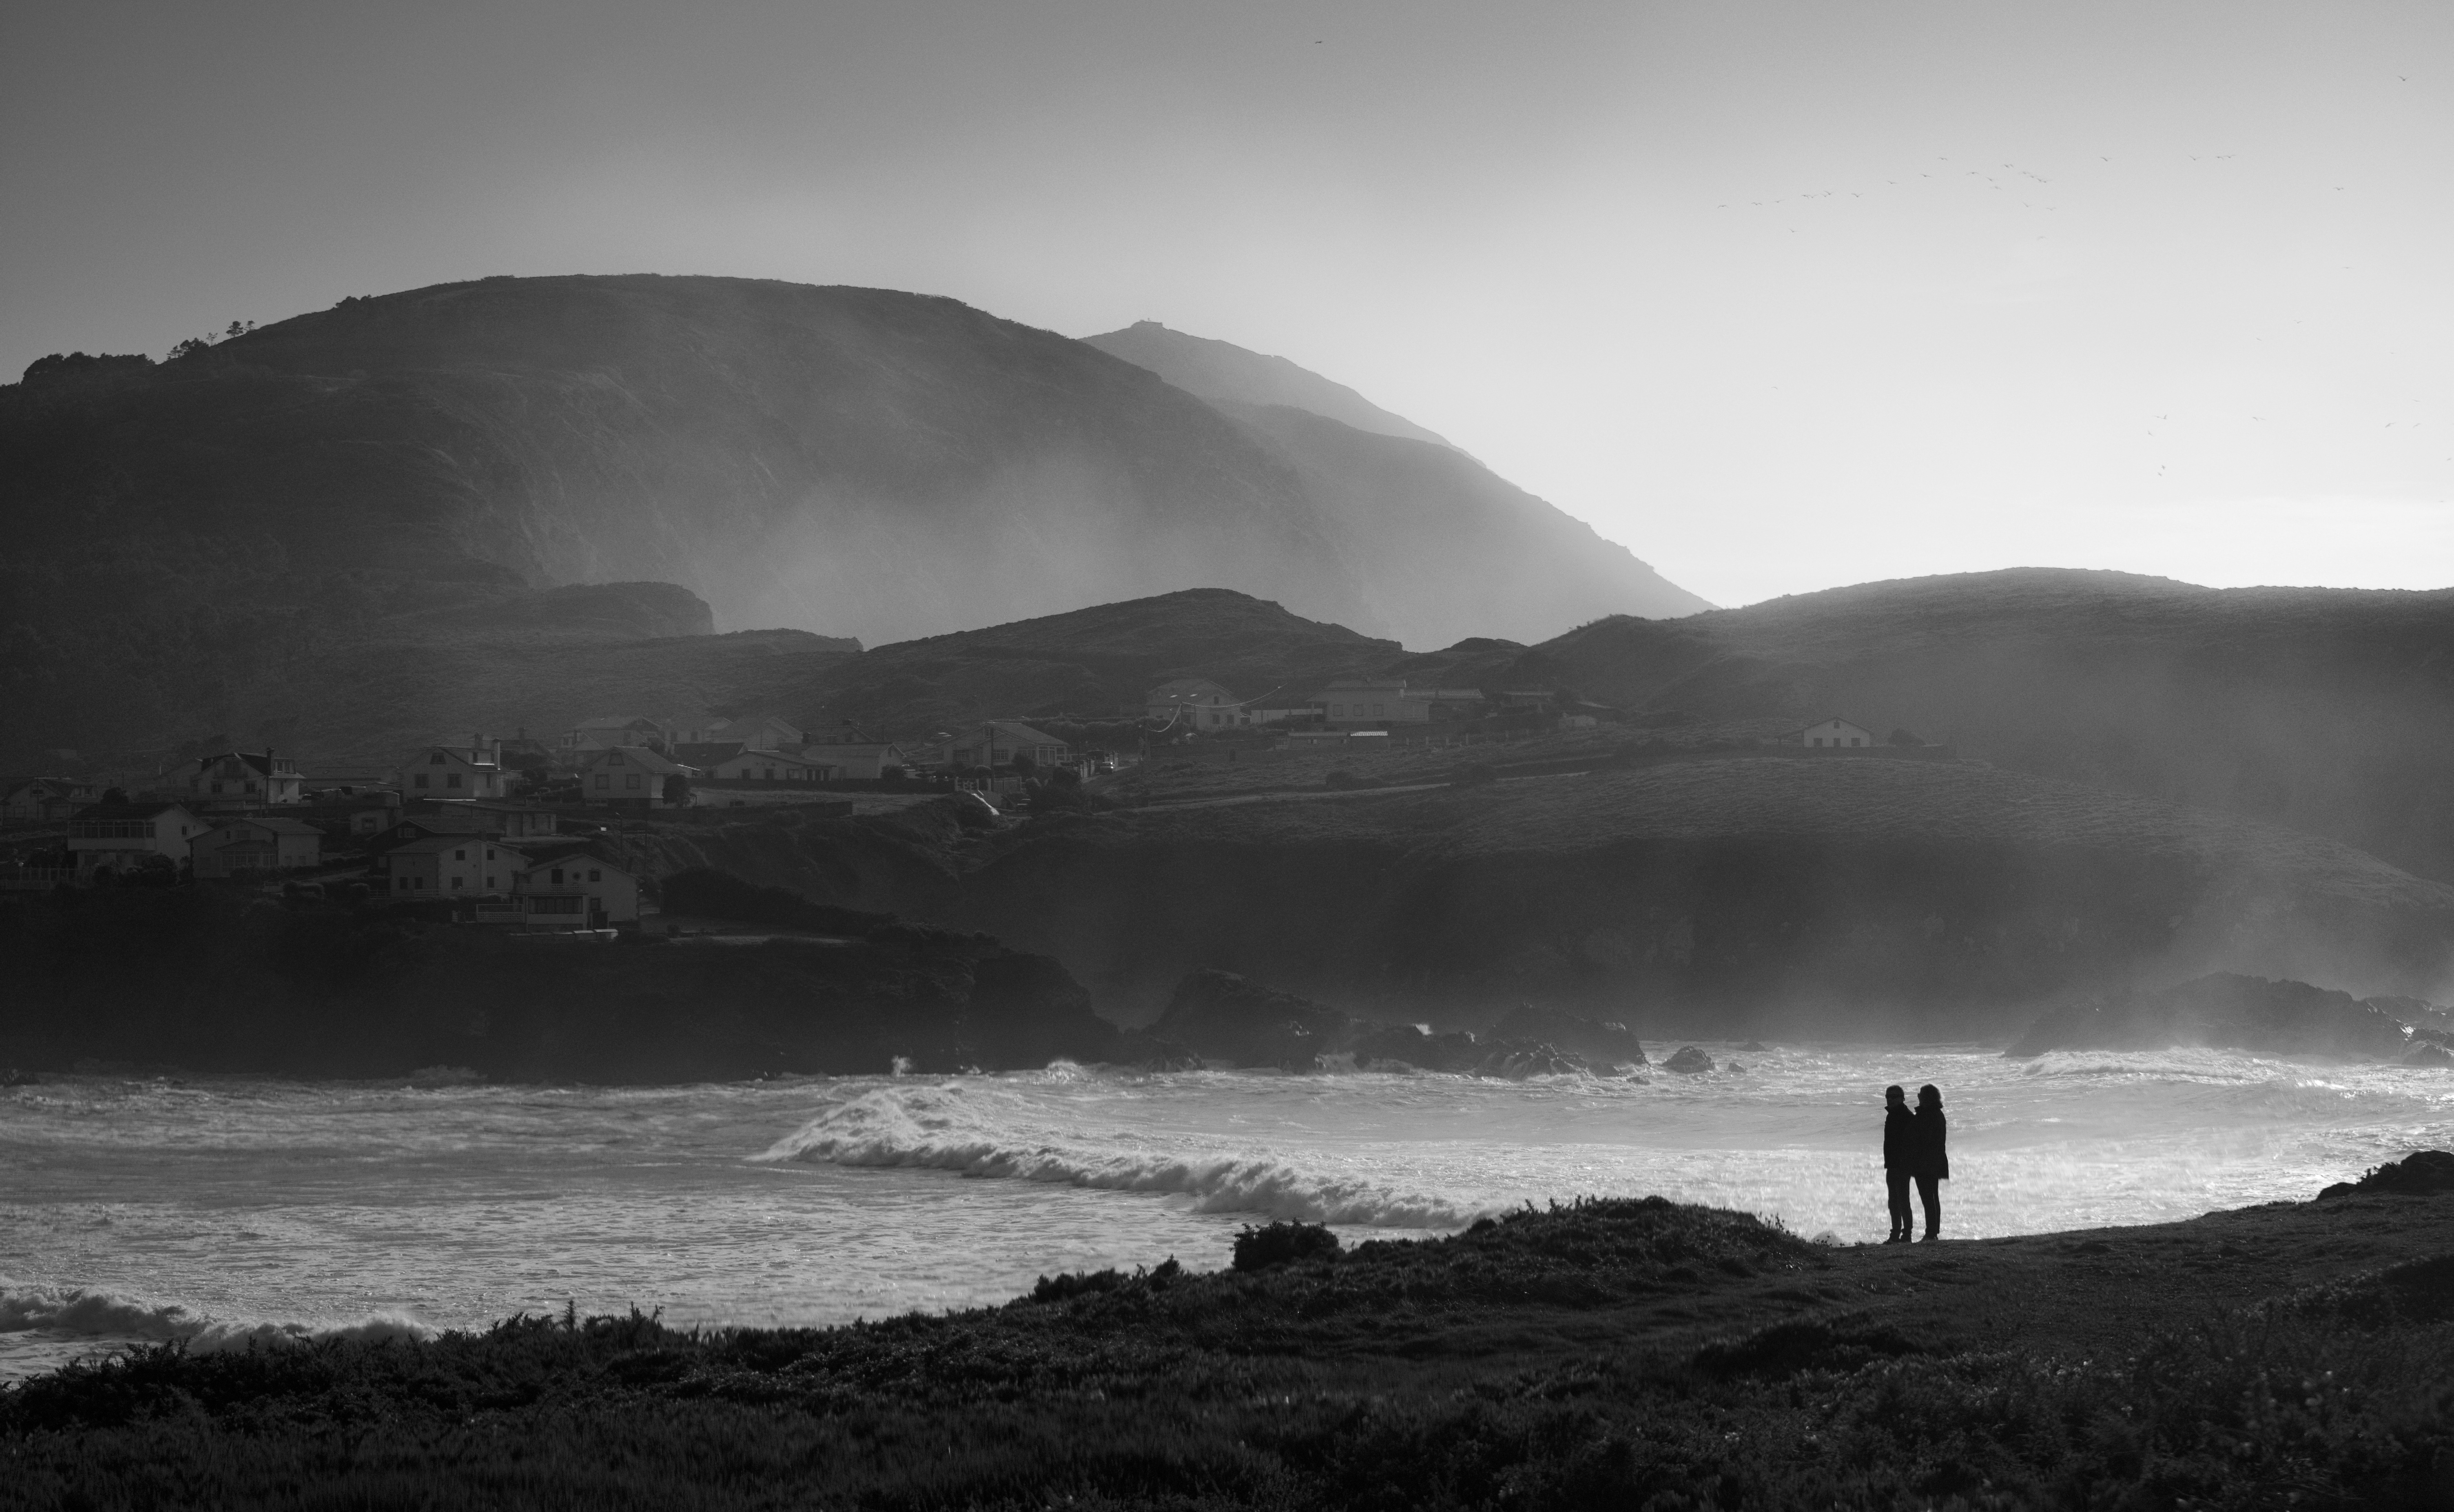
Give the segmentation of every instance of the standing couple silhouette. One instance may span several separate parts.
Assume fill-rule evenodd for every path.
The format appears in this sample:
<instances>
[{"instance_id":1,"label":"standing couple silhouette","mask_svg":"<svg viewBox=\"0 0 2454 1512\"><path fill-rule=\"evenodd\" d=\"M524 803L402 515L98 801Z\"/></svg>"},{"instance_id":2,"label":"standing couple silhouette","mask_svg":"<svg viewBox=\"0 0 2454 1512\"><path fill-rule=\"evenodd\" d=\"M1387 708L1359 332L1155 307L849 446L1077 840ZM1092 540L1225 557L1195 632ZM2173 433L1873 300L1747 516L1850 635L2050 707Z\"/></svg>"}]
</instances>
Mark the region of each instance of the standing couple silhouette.
<instances>
[{"instance_id":1,"label":"standing couple silhouette","mask_svg":"<svg viewBox=\"0 0 2454 1512\"><path fill-rule=\"evenodd\" d=\"M1946 1139L1947 1127L1939 1088L1930 1083L1920 1088L1917 1109L1908 1108L1902 1087L1894 1084L1885 1088L1886 1111L1883 1135L1883 1153L1892 1228L1886 1243L1910 1242L1913 1237L1909 1192L1913 1180L1925 1214L1924 1242L1938 1240L1941 1216L1939 1182L1949 1178Z\"/></svg>"}]
</instances>

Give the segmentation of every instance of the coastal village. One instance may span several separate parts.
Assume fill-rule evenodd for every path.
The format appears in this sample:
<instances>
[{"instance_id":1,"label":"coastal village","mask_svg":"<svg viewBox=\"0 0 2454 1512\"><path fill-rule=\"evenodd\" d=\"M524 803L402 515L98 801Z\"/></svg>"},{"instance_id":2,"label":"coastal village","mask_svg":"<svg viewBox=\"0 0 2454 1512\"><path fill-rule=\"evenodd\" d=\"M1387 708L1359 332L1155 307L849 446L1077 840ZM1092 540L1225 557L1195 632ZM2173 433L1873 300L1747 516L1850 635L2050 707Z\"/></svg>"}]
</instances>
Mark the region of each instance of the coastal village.
<instances>
[{"instance_id":1,"label":"coastal village","mask_svg":"<svg viewBox=\"0 0 2454 1512\"><path fill-rule=\"evenodd\" d=\"M1277 753L1499 740L1599 727L1620 713L1544 689L1499 692L1355 678L1246 697L1209 677L1168 679L1096 725L1068 717L1055 734L1022 718L988 718L908 739L876 738L847 721L834 732L811 731L772 711L694 721L618 714L582 719L549 741L475 732L405 749L389 768L327 763L272 748L196 750L151 772L22 777L7 784L0 818L11 857L0 866L0 895L69 888L203 883L263 885L378 901L450 922L525 933L614 935L654 917L654 880L625 845L625 825L643 817L784 803L832 816L951 796L991 821L1157 756L1232 761ZM1782 743L1804 749L1887 751L1903 743L1835 716L1788 734Z\"/></svg>"}]
</instances>

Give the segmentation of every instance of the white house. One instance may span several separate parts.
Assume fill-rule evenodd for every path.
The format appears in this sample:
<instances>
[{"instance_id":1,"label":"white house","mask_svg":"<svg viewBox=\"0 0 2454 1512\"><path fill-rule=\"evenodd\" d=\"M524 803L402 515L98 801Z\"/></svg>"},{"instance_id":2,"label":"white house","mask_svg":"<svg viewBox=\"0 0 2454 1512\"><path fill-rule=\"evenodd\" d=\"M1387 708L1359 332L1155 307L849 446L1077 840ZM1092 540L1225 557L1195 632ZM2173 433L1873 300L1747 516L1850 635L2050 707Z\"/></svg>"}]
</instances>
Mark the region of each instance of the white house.
<instances>
[{"instance_id":1,"label":"white house","mask_svg":"<svg viewBox=\"0 0 2454 1512\"><path fill-rule=\"evenodd\" d=\"M545 848L531 847L516 879L515 894L533 927L601 928L611 924L634 923L639 916L640 886L634 874L583 845L565 844Z\"/></svg>"},{"instance_id":2,"label":"white house","mask_svg":"<svg viewBox=\"0 0 2454 1512\"><path fill-rule=\"evenodd\" d=\"M840 779L879 780L890 768L902 768L909 759L898 744L881 742L809 744L799 748L804 761L834 768Z\"/></svg>"},{"instance_id":3,"label":"white house","mask_svg":"<svg viewBox=\"0 0 2454 1512\"><path fill-rule=\"evenodd\" d=\"M499 799L508 796L510 775L500 762L499 744L477 736L470 746L429 746L412 755L398 774L398 788L403 797Z\"/></svg>"},{"instance_id":4,"label":"white house","mask_svg":"<svg viewBox=\"0 0 2454 1512\"><path fill-rule=\"evenodd\" d=\"M1409 688L1400 699L1401 718L1409 722L1442 722L1478 717L1486 712L1486 700L1479 689L1470 689L1433 688Z\"/></svg>"},{"instance_id":5,"label":"white house","mask_svg":"<svg viewBox=\"0 0 2454 1512\"><path fill-rule=\"evenodd\" d=\"M1315 700L1315 706L1322 709L1326 724L1332 729L1351 729L1369 726L1382 726L1409 719L1406 704L1406 684L1402 681L1338 680L1331 683Z\"/></svg>"},{"instance_id":6,"label":"white house","mask_svg":"<svg viewBox=\"0 0 2454 1512\"><path fill-rule=\"evenodd\" d=\"M1817 748L1872 747L1878 743L1870 731L1836 716L1803 728L1794 738L1801 745Z\"/></svg>"},{"instance_id":7,"label":"white house","mask_svg":"<svg viewBox=\"0 0 2454 1512\"><path fill-rule=\"evenodd\" d=\"M1250 718L1233 694L1214 681L1204 678L1178 678L1163 684L1145 695L1144 715L1153 721L1172 721L1175 728L1192 730L1213 730L1251 723Z\"/></svg>"},{"instance_id":8,"label":"white house","mask_svg":"<svg viewBox=\"0 0 2454 1512\"><path fill-rule=\"evenodd\" d=\"M67 846L73 855L78 877L85 880L99 872L128 870L145 865L150 857L159 857L174 864L190 858L191 841L208 828L203 819L179 803L106 801L77 811L69 821Z\"/></svg>"},{"instance_id":9,"label":"white house","mask_svg":"<svg viewBox=\"0 0 2454 1512\"><path fill-rule=\"evenodd\" d=\"M619 747L599 750L579 762L581 792L587 801L653 808L676 807L688 804L686 784L678 796L668 796L668 778L686 779L697 772L646 747Z\"/></svg>"},{"instance_id":10,"label":"white house","mask_svg":"<svg viewBox=\"0 0 2454 1512\"><path fill-rule=\"evenodd\" d=\"M375 864L385 891L397 899L424 899L509 895L526 859L522 853L492 837L480 835L444 835L412 840L385 853Z\"/></svg>"},{"instance_id":11,"label":"white house","mask_svg":"<svg viewBox=\"0 0 2454 1512\"><path fill-rule=\"evenodd\" d=\"M720 780L803 784L816 783L833 779L835 769L828 765L771 750L747 749L706 769L705 776Z\"/></svg>"},{"instance_id":12,"label":"white house","mask_svg":"<svg viewBox=\"0 0 2454 1512\"><path fill-rule=\"evenodd\" d=\"M1069 757L1069 747L1056 737L1018 721L990 720L955 734L937 748L938 764L950 767L960 766L985 769L1009 764L1018 756L1029 758L1034 764L1044 767L1061 764Z\"/></svg>"},{"instance_id":13,"label":"white house","mask_svg":"<svg viewBox=\"0 0 2454 1512\"><path fill-rule=\"evenodd\" d=\"M302 776L294 761L268 750L257 753L231 751L204 756L163 774L155 785L162 791L176 794L192 808L232 808L298 803L302 796Z\"/></svg>"},{"instance_id":14,"label":"white house","mask_svg":"<svg viewBox=\"0 0 2454 1512\"><path fill-rule=\"evenodd\" d=\"M323 832L311 823L285 816L231 819L195 837L190 845L193 875L198 877L224 877L249 871L275 871L316 866L321 861Z\"/></svg>"}]
</instances>

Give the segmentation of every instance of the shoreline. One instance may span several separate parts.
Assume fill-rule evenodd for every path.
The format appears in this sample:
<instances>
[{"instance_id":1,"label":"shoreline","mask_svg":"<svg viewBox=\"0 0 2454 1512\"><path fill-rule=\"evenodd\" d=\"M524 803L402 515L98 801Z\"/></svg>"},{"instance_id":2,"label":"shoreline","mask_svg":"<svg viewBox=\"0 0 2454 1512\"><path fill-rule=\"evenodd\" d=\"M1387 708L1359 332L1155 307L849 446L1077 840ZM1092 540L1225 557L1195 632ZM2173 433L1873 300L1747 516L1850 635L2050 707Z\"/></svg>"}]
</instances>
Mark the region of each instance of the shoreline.
<instances>
[{"instance_id":1,"label":"shoreline","mask_svg":"<svg viewBox=\"0 0 2454 1512\"><path fill-rule=\"evenodd\" d=\"M1068 1493L1103 1505L1555 1504L1669 1493L1750 1506L1920 1500L1945 1505L2023 1505L2049 1499L2251 1506L2300 1489L2305 1504L2441 1505L2454 1488L2454 1188L2421 1194L2371 1190L2209 1213L2183 1221L1896 1246L1815 1244L1746 1215L1645 1198L1529 1209L1438 1240L1361 1244L1334 1257L1197 1274L1173 1266L1056 1277L1005 1305L817 1329L672 1330L652 1318L517 1320L425 1342L330 1342L210 1355L160 1349L50 1374L0 1392L0 1443L22 1469L30 1505L137 1505L145 1480L272 1506L408 1489L435 1503L553 1486L603 1505L1037 1504Z\"/></svg>"}]
</instances>

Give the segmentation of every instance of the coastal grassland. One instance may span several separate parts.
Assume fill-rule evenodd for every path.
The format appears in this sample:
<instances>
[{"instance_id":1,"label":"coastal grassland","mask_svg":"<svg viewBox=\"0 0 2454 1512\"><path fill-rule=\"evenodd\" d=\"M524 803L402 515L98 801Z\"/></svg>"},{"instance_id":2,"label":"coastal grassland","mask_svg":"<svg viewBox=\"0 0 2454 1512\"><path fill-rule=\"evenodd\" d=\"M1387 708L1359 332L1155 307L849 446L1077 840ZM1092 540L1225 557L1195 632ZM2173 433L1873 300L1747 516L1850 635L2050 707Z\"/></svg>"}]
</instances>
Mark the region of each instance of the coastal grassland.
<instances>
[{"instance_id":1,"label":"coastal grassland","mask_svg":"<svg viewBox=\"0 0 2454 1512\"><path fill-rule=\"evenodd\" d=\"M518 1320L425 1343L334 1342L205 1356L156 1349L33 1380L0 1394L5 1499L27 1507L1124 1507L2441 1506L2454 1503L2454 1198L2369 1191L2148 1227L1939 1245L1845 1249L1808 1242L1749 1216L1645 1199L1529 1210L1438 1242L1377 1244L1254 1271L1192 1275L1174 1266L1056 1279L1004 1307L821 1330L674 1331L651 1318Z\"/></svg>"}]
</instances>

